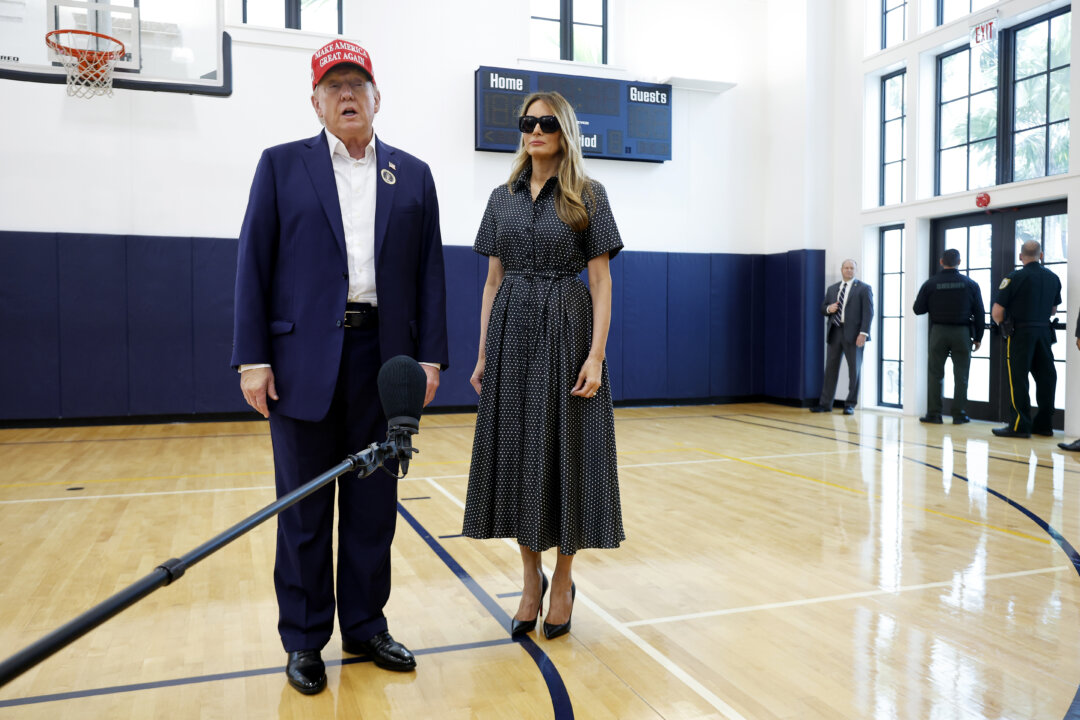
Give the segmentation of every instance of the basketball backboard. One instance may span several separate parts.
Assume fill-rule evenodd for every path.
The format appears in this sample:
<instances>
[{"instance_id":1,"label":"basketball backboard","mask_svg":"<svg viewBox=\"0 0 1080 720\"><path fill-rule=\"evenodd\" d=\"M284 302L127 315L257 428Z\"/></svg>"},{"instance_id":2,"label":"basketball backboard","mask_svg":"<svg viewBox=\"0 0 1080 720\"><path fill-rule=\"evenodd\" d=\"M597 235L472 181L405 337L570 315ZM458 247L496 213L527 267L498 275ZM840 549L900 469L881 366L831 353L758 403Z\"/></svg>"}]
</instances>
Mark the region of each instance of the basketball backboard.
<instances>
[{"instance_id":1,"label":"basketball backboard","mask_svg":"<svg viewBox=\"0 0 1080 720\"><path fill-rule=\"evenodd\" d=\"M231 92L231 66L229 36L224 32L224 14L221 0L0 0L0 78L38 82L65 82L64 72L54 52L45 45L45 33L60 29L86 30L111 36L124 43L125 55L116 63L114 88L167 91L228 96Z\"/></svg>"}]
</instances>

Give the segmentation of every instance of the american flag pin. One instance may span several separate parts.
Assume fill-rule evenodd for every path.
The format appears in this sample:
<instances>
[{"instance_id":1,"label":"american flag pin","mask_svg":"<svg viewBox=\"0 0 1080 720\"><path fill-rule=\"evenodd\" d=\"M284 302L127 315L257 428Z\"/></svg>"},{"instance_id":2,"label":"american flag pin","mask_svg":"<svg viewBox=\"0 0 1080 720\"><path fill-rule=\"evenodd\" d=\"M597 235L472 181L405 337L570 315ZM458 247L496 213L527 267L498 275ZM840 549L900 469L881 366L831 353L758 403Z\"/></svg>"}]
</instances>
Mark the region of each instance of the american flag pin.
<instances>
[{"instance_id":1,"label":"american flag pin","mask_svg":"<svg viewBox=\"0 0 1080 720\"><path fill-rule=\"evenodd\" d=\"M396 170L396 165L392 162L388 162L389 169Z\"/></svg>"}]
</instances>

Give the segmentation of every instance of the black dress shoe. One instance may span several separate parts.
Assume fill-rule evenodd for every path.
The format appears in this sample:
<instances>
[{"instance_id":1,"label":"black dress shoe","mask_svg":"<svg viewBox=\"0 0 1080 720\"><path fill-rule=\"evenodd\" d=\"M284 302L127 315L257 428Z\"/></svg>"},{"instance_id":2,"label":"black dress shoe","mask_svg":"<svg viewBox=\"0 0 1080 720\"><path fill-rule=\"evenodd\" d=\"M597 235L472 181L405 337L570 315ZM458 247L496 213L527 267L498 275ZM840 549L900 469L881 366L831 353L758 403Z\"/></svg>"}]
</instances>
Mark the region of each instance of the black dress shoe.
<instances>
[{"instance_id":1,"label":"black dress shoe","mask_svg":"<svg viewBox=\"0 0 1080 720\"><path fill-rule=\"evenodd\" d=\"M1076 440L1071 443L1063 443L1065 442L1058 443L1058 447L1070 451L1080 451L1080 439Z\"/></svg>"},{"instance_id":2,"label":"black dress shoe","mask_svg":"<svg viewBox=\"0 0 1080 720\"><path fill-rule=\"evenodd\" d=\"M540 598L540 603L538 607L537 614L532 620L521 621L513 618L511 620L511 636L515 637L529 633L535 629L540 612L542 608L544 597L548 589L549 583L547 576L542 573L542 590Z\"/></svg>"},{"instance_id":3,"label":"black dress shoe","mask_svg":"<svg viewBox=\"0 0 1080 720\"><path fill-rule=\"evenodd\" d=\"M919 421L923 423L936 424L942 424L943 420L941 414L928 414L925 416L919 418Z\"/></svg>"},{"instance_id":4,"label":"black dress shoe","mask_svg":"<svg viewBox=\"0 0 1080 720\"><path fill-rule=\"evenodd\" d=\"M286 668L286 673L289 684L301 693L309 695L321 692L326 686L327 680L324 663L318 650L303 650L288 653L288 660Z\"/></svg>"},{"instance_id":5,"label":"black dress shoe","mask_svg":"<svg viewBox=\"0 0 1080 720\"><path fill-rule=\"evenodd\" d=\"M416 666L415 656L404 646L393 639L389 632L384 630L367 641L357 642L343 640L342 647L346 653L369 656L377 667L395 671L412 671Z\"/></svg>"},{"instance_id":6,"label":"black dress shoe","mask_svg":"<svg viewBox=\"0 0 1080 720\"><path fill-rule=\"evenodd\" d=\"M843 410L843 414L846 415L853 415L855 411L854 407L852 406L845 406Z\"/></svg>"},{"instance_id":7,"label":"black dress shoe","mask_svg":"<svg viewBox=\"0 0 1080 720\"><path fill-rule=\"evenodd\" d=\"M992 429L992 433L996 436L1001 437L1026 438L1030 438L1031 433L1027 432L1016 431L1007 426L1002 428L996 428Z\"/></svg>"},{"instance_id":8,"label":"black dress shoe","mask_svg":"<svg viewBox=\"0 0 1080 720\"><path fill-rule=\"evenodd\" d=\"M543 624L543 631L546 638L550 640L561 636L568 633L571 627L572 613L571 608L571 614L566 623L560 624L549 624L546 620ZM572 603L576 596L576 586L572 581L571 587Z\"/></svg>"},{"instance_id":9,"label":"black dress shoe","mask_svg":"<svg viewBox=\"0 0 1080 720\"><path fill-rule=\"evenodd\" d=\"M831 412L831 408L820 405L815 405L810 408L810 412L815 413L824 413Z\"/></svg>"},{"instance_id":10,"label":"black dress shoe","mask_svg":"<svg viewBox=\"0 0 1080 720\"><path fill-rule=\"evenodd\" d=\"M953 415L953 424L955 425L969 423L972 419L965 413L959 413Z\"/></svg>"},{"instance_id":11,"label":"black dress shoe","mask_svg":"<svg viewBox=\"0 0 1080 720\"><path fill-rule=\"evenodd\" d=\"M1047 437L1053 437L1054 433L1053 429L1045 430L1037 430L1033 429L1031 434Z\"/></svg>"}]
</instances>

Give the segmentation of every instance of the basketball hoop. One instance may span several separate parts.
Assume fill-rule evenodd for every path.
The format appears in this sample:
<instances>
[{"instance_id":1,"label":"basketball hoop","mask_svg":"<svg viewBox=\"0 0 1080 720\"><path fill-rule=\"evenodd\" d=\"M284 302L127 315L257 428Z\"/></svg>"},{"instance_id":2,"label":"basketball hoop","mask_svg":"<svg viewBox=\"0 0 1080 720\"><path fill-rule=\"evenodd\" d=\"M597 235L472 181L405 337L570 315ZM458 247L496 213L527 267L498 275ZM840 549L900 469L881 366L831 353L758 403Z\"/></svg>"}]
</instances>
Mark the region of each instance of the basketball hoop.
<instances>
[{"instance_id":1,"label":"basketball hoop","mask_svg":"<svg viewBox=\"0 0 1080 720\"><path fill-rule=\"evenodd\" d=\"M113 72L116 61L124 56L125 48L122 42L107 35L83 30L62 29L49 32L45 37L46 44L58 54L67 76L67 92L68 96L88 98L98 95L112 95Z\"/></svg>"}]
</instances>

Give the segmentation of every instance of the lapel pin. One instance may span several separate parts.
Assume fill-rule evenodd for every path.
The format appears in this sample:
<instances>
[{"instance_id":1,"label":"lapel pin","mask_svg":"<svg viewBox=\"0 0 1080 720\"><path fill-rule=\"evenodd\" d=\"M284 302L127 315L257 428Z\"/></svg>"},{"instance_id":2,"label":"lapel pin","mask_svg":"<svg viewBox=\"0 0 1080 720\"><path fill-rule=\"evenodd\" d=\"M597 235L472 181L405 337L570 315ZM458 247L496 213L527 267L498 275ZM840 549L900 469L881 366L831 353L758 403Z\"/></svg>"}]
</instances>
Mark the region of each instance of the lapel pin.
<instances>
[{"instance_id":1,"label":"lapel pin","mask_svg":"<svg viewBox=\"0 0 1080 720\"><path fill-rule=\"evenodd\" d=\"M383 181L390 185L396 184L396 178L394 174L388 169L381 169L380 175Z\"/></svg>"},{"instance_id":2,"label":"lapel pin","mask_svg":"<svg viewBox=\"0 0 1080 720\"><path fill-rule=\"evenodd\" d=\"M388 165L391 170L396 170L396 165L392 162L388 162Z\"/></svg>"}]
</instances>

